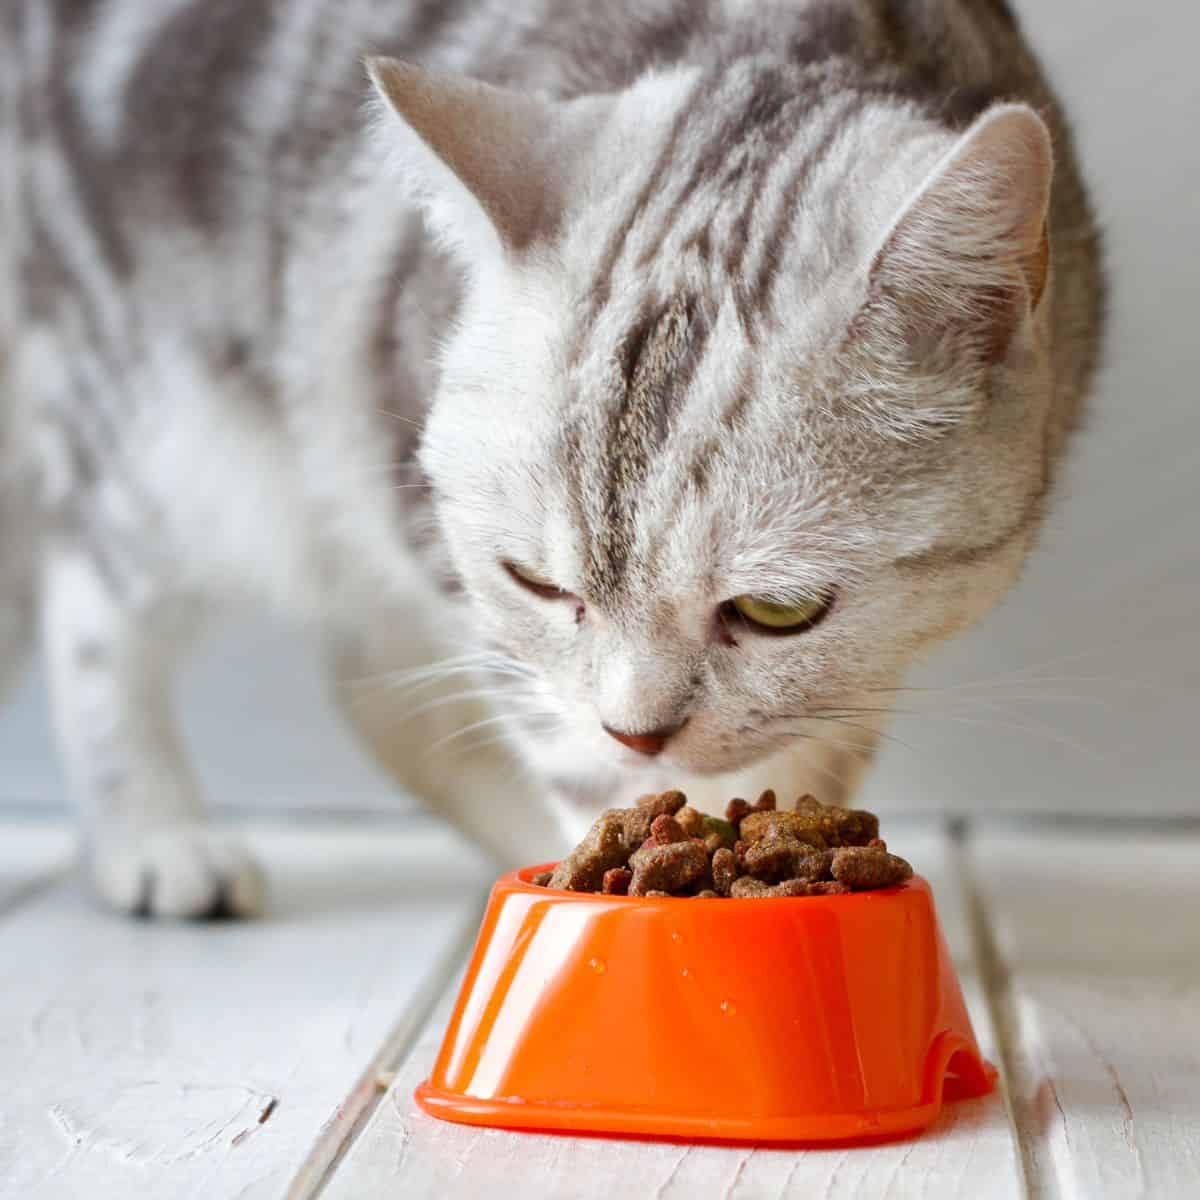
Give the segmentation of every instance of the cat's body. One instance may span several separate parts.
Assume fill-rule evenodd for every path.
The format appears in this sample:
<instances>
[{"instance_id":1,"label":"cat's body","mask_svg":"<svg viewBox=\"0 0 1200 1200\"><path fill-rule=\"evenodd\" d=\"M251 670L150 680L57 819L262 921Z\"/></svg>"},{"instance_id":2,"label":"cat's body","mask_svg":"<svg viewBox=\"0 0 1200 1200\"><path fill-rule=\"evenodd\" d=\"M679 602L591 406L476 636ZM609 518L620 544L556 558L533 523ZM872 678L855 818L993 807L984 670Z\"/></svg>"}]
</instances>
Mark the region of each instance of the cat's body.
<instances>
[{"instance_id":1,"label":"cat's body","mask_svg":"<svg viewBox=\"0 0 1200 1200\"><path fill-rule=\"evenodd\" d=\"M366 679L476 644L498 646L525 686L526 757L568 810L695 771L748 767L808 734L781 785L846 787L875 744L868 709L919 651L987 609L1018 572L1096 357L1100 302L1095 237L1063 122L1001 0L858 0L389 3L378 0L176 0L162 4L21 0L0 15L0 681L39 611L71 784L90 813L95 877L111 903L166 912L255 907L259 881L239 851L207 832L165 709L173 658L205 610L239 600L268 604L323 631L348 677ZM421 683L409 703L426 712L400 726L367 685L347 708L417 791L506 854L537 844L488 753L426 756L431 741L474 718ZM771 639L712 633L722 600L751 586L781 601L806 589L840 597L800 666ZM377 64L376 82L409 124L367 135L362 55L381 52L545 98L476 91ZM657 777L610 753L600 722L623 731L682 729ZM1049 165L1037 118L1010 105L984 130L980 115L1002 101L1028 101L1049 124L1055 154L1047 265L1041 232ZM986 204L937 225L966 184L1011 207L990 229ZM548 599L523 595L497 558L561 590ZM863 581L886 581L887 597L915 596L902 629ZM944 267L920 259L929 230L951 242ZM913 199L942 170L953 186ZM930 305L956 322L932 335ZM988 236L1007 246L990 276ZM439 387L421 463L417 443Z\"/></svg>"}]
</instances>

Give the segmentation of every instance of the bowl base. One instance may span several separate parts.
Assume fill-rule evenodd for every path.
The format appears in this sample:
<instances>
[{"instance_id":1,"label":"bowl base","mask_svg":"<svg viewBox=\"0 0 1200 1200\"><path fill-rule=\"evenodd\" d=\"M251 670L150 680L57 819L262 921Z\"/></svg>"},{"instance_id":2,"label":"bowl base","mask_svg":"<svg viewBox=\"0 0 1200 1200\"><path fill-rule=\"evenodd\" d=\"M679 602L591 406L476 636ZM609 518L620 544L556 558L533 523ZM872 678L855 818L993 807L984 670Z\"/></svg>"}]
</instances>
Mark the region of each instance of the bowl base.
<instances>
[{"instance_id":1,"label":"bowl base","mask_svg":"<svg viewBox=\"0 0 1200 1200\"><path fill-rule=\"evenodd\" d=\"M931 1098L916 1106L900 1109L846 1113L810 1113L748 1120L730 1117L699 1118L690 1114L674 1114L633 1109L625 1110L472 1097L442 1089L426 1080L413 1093L418 1104L430 1116L457 1123L502 1128L516 1131L751 1145L797 1146L862 1145L916 1137L936 1120L944 1103L980 1097L992 1092L997 1076L996 1068L976 1054L974 1047L955 1035L945 1035L929 1056Z\"/></svg>"}]
</instances>

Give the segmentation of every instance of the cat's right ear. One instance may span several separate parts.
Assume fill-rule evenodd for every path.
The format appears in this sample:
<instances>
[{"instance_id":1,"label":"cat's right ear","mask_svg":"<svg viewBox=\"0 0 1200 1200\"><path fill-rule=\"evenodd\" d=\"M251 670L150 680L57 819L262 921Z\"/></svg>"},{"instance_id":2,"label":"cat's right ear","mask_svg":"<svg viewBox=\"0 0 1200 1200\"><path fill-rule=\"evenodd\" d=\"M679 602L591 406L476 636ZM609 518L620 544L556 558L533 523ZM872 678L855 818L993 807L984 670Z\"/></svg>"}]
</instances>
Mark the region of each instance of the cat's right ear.
<instances>
[{"instance_id":1,"label":"cat's right ear","mask_svg":"<svg viewBox=\"0 0 1200 1200\"><path fill-rule=\"evenodd\" d=\"M891 311L902 340L925 350L948 332L972 337L984 361L997 362L1003 358L1022 321L1039 306L1048 281L1049 255L1047 224L1053 166L1050 135L1043 121L1026 104L1001 104L984 113L937 166L901 212L875 256L870 272L874 299L881 312Z\"/></svg>"},{"instance_id":2,"label":"cat's right ear","mask_svg":"<svg viewBox=\"0 0 1200 1200\"><path fill-rule=\"evenodd\" d=\"M553 235L562 220L568 190L599 119L599 101L559 104L459 76L431 72L391 58L373 57L365 64L389 120L403 178L423 206L436 232L471 263L490 251L518 254Z\"/></svg>"}]
</instances>

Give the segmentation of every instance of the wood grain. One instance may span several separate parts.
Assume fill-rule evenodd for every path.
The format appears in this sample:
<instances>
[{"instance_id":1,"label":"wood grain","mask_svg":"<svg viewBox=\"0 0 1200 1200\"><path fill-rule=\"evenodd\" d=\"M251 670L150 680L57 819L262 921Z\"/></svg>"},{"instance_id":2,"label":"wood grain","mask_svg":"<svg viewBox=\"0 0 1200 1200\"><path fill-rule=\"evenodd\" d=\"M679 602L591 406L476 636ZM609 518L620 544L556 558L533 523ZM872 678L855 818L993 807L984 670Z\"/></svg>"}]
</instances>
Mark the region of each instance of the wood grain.
<instances>
[{"instance_id":1,"label":"wood grain","mask_svg":"<svg viewBox=\"0 0 1200 1200\"><path fill-rule=\"evenodd\" d=\"M274 906L266 919L254 923L144 924L98 912L73 882L56 882L0 914L0 1195L51 1200L96 1197L279 1197L328 1130L335 1139L375 1095L361 1083L439 954L474 926L486 870L455 837L427 827L411 832L382 826L353 831L331 827L261 832L250 837L271 876ZM6 862L36 851L35 840L5 826L0 832Z\"/></svg>"},{"instance_id":2,"label":"wood grain","mask_svg":"<svg viewBox=\"0 0 1200 1200\"><path fill-rule=\"evenodd\" d=\"M1195 1195L1200 1184L1200 835L1146 836L1080 832L1051 834L977 833L970 842L970 869L992 926L999 975L998 1010L1007 1048L1014 1109L1036 1196L1105 1200L1154 1200Z\"/></svg>"},{"instance_id":3,"label":"wood grain","mask_svg":"<svg viewBox=\"0 0 1200 1200\"><path fill-rule=\"evenodd\" d=\"M69 869L74 855L74 839L69 831L59 823L32 820L27 822L12 822L0 824L0 918L44 889L53 886Z\"/></svg>"}]
</instances>

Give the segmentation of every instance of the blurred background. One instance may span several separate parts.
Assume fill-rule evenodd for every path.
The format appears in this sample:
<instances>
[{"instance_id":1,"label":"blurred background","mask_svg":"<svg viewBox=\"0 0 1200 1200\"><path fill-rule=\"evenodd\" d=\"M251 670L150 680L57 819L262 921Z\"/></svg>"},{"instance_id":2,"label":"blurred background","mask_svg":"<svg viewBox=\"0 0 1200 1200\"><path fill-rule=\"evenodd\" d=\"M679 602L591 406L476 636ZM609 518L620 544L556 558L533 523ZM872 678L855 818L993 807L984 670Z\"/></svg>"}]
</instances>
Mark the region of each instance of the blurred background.
<instances>
[{"instance_id":1,"label":"blurred background","mask_svg":"<svg viewBox=\"0 0 1200 1200\"><path fill-rule=\"evenodd\" d=\"M1113 297L1110 339L1097 394L1036 555L1016 592L978 631L948 647L915 675L881 764L863 802L884 812L919 810L1166 817L1200 814L1200 348L1200 79L1193 52L1200 21L1193 3L1144 7L1108 0L1081 5L1020 0L1016 5L1068 108L1106 238ZM211 802L226 812L406 812L416 806L362 752L326 697L317 648L300 635L248 618L214 631L185 673L180 713ZM0 717L0 809L47 814L65 807L40 674L35 668Z\"/></svg>"}]
</instances>

